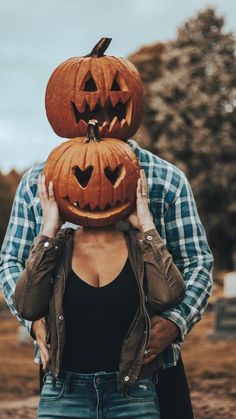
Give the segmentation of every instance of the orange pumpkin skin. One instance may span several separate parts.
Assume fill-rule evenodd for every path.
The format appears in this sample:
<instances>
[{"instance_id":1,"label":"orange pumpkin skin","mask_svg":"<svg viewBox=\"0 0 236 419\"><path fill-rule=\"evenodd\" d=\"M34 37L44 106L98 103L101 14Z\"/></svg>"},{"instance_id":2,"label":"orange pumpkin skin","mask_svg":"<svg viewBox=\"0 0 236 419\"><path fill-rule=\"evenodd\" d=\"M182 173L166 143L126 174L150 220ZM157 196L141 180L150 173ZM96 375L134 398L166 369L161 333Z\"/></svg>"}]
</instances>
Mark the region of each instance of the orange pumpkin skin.
<instances>
[{"instance_id":1,"label":"orange pumpkin skin","mask_svg":"<svg viewBox=\"0 0 236 419\"><path fill-rule=\"evenodd\" d=\"M123 219L135 208L136 202L136 189L140 171L139 162L129 145L117 139L106 138L99 142L95 141L87 142L87 138L77 138L64 142L53 150L48 157L44 170L47 187L51 179L53 181L55 197L59 207L61 218L65 221L84 226L98 227L111 225Z\"/></svg>"},{"instance_id":2,"label":"orange pumpkin skin","mask_svg":"<svg viewBox=\"0 0 236 419\"><path fill-rule=\"evenodd\" d=\"M61 64L54 70L48 82L46 90L45 103L46 111L48 119L53 129L57 135L67 138L73 138L87 135L88 121L94 118L99 121L99 133L100 137L111 137L125 140L133 136L137 130L142 120L143 98L143 90L141 80L137 70L127 59L103 55L104 50L103 46L101 47L108 38L103 38L94 48L89 56L71 58Z\"/></svg>"}]
</instances>

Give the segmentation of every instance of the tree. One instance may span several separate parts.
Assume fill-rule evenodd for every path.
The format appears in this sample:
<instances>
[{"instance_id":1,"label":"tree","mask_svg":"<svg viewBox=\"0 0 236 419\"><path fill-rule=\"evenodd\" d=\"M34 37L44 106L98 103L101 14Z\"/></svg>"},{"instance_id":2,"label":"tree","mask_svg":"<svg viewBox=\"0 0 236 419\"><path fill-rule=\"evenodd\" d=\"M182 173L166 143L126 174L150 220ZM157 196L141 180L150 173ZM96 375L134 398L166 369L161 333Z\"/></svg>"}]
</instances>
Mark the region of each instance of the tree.
<instances>
[{"instance_id":1,"label":"tree","mask_svg":"<svg viewBox=\"0 0 236 419\"><path fill-rule=\"evenodd\" d=\"M19 173L12 169L7 175L3 175L0 171L0 204L1 202L0 209L0 247L4 238L6 229L8 222L11 210L13 200L16 188L20 180L21 176Z\"/></svg>"},{"instance_id":2,"label":"tree","mask_svg":"<svg viewBox=\"0 0 236 419\"><path fill-rule=\"evenodd\" d=\"M144 83L145 95L145 108L143 124L139 134L136 139L159 156L175 164L186 173L194 192L201 217L206 228L210 245L214 252L216 264L220 267L228 269L233 269L233 253L236 246L236 164L236 73L235 40L231 33L225 34L223 30L224 19L217 16L213 9L208 9L185 23L178 31L176 41L144 47L130 58L139 69ZM144 135L147 141L141 141Z\"/></svg>"}]
</instances>

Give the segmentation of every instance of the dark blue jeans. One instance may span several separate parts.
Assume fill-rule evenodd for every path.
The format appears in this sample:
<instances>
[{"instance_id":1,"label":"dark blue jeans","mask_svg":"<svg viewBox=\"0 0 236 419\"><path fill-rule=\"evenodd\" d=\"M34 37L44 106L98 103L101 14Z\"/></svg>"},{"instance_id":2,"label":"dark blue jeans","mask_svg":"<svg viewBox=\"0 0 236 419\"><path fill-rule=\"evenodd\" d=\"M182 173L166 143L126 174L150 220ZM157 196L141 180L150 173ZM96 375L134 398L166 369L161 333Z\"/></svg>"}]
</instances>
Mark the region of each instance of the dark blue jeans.
<instances>
[{"instance_id":1,"label":"dark blue jeans","mask_svg":"<svg viewBox=\"0 0 236 419\"><path fill-rule=\"evenodd\" d=\"M37 419L46 418L61 418L65 419L69 418L86 419L109 419L124 418L129 419L133 418L138 419L160 419L159 408L156 393L155 386L151 378L147 378L138 380L125 395L117 391L117 379L118 373L110 373L100 372L93 374L82 374L67 372L57 380L55 388L53 389L51 372L45 376L38 411Z\"/></svg>"}]
</instances>

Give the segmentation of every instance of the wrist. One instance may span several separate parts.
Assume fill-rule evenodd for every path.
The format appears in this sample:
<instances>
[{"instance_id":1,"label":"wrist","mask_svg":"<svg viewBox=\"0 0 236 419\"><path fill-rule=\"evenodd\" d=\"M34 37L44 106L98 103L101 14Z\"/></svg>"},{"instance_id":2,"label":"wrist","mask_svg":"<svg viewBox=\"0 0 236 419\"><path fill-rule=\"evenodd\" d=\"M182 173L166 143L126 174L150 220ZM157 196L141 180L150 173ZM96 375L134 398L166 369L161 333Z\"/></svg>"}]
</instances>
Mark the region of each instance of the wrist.
<instances>
[{"instance_id":1,"label":"wrist","mask_svg":"<svg viewBox=\"0 0 236 419\"><path fill-rule=\"evenodd\" d=\"M59 229L58 227L54 226L50 226L44 225L41 234L42 234L48 237L53 238L54 238L57 233Z\"/></svg>"},{"instance_id":2,"label":"wrist","mask_svg":"<svg viewBox=\"0 0 236 419\"><path fill-rule=\"evenodd\" d=\"M148 222L144 224L143 223L140 227L140 231L145 233L146 232L148 231L156 228L154 223L152 222L154 221L149 221L151 222Z\"/></svg>"}]
</instances>

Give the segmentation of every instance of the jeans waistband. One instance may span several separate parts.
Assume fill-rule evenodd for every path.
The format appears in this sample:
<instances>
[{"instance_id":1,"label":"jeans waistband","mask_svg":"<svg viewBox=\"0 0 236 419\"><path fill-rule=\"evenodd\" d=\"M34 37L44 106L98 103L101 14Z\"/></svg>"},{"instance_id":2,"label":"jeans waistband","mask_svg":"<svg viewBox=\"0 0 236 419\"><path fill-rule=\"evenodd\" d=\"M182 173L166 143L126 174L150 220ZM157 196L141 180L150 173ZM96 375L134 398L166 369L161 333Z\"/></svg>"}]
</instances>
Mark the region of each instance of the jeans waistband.
<instances>
[{"instance_id":1,"label":"jeans waistband","mask_svg":"<svg viewBox=\"0 0 236 419\"><path fill-rule=\"evenodd\" d=\"M110 382L118 379L119 375L119 372L107 372L103 371L94 373L89 373L87 374L68 371L61 371L60 375L57 378L58 381L63 380L63 381L67 380L76 382L91 383L98 382L96 383L106 382ZM45 377L45 381L49 383L53 378L51 372L48 372Z\"/></svg>"},{"instance_id":2,"label":"jeans waistband","mask_svg":"<svg viewBox=\"0 0 236 419\"><path fill-rule=\"evenodd\" d=\"M65 387L69 389L71 385L75 384L76 385L85 385L90 388L91 387L101 387L105 386L105 387L109 386L109 385L113 387L118 385L119 377L119 371L113 372L109 372L101 371L94 373L89 373L87 374L68 371L61 371L60 375L57 377L57 381L61 382L62 380ZM48 372L44 378L44 383L53 383L53 376L51 372ZM141 378L142 381L146 379L151 380L155 385L157 382L157 378L156 374L151 374L150 376Z\"/></svg>"}]
</instances>

